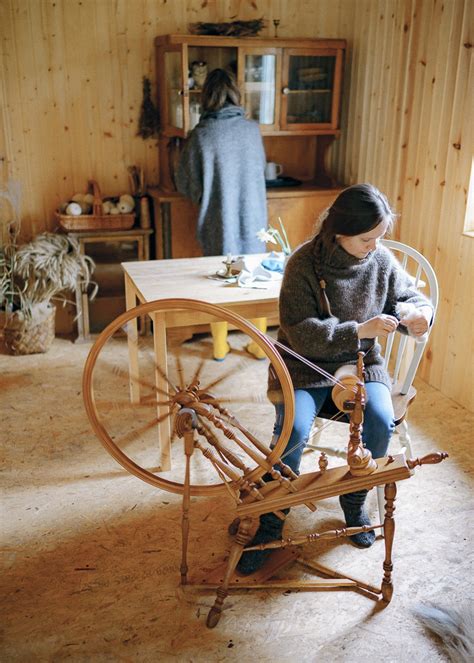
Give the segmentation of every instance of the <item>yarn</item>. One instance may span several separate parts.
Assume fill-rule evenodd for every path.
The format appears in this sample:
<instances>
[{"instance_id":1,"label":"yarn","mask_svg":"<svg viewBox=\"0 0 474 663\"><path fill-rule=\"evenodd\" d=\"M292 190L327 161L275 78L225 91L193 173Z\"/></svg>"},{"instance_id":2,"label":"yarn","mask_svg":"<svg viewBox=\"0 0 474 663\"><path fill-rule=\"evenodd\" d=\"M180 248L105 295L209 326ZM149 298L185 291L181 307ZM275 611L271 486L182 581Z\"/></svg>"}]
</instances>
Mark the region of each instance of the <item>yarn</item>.
<instances>
[{"instance_id":1,"label":"yarn","mask_svg":"<svg viewBox=\"0 0 474 663\"><path fill-rule=\"evenodd\" d=\"M416 318L418 314L418 308L414 304L410 303L398 303L395 308L396 313L400 320L403 320L408 322ZM429 333L427 332L420 336L415 336L409 332L410 336L412 336L417 343L423 343L427 341Z\"/></svg>"},{"instance_id":2,"label":"yarn","mask_svg":"<svg viewBox=\"0 0 474 663\"><path fill-rule=\"evenodd\" d=\"M467 604L463 606L451 607L444 607L432 605L419 605L412 611L425 627L440 638L450 659L454 663L471 663L474 659L474 612L471 605Z\"/></svg>"}]
</instances>

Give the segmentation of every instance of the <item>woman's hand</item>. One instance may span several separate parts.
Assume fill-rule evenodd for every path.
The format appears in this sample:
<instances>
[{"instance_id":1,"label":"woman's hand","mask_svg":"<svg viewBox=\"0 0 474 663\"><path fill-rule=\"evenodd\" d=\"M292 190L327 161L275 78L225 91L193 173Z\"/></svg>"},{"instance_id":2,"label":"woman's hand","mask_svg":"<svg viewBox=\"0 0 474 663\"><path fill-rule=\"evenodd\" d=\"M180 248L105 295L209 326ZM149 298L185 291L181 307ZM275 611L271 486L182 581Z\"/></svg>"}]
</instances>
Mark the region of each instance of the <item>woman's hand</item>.
<instances>
[{"instance_id":1,"label":"woman's hand","mask_svg":"<svg viewBox=\"0 0 474 663\"><path fill-rule=\"evenodd\" d=\"M432 308L424 306L416 309L416 311L410 314L409 318L402 318L400 321L401 324L405 325L409 334L415 337L421 336L428 331L432 316Z\"/></svg>"},{"instance_id":2,"label":"woman's hand","mask_svg":"<svg viewBox=\"0 0 474 663\"><path fill-rule=\"evenodd\" d=\"M398 325L398 320L394 316L382 314L368 320L365 322L358 325L357 334L359 339L370 338L374 338L378 336L387 337L391 332L395 331Z\"/></svg>"}]
</instances>

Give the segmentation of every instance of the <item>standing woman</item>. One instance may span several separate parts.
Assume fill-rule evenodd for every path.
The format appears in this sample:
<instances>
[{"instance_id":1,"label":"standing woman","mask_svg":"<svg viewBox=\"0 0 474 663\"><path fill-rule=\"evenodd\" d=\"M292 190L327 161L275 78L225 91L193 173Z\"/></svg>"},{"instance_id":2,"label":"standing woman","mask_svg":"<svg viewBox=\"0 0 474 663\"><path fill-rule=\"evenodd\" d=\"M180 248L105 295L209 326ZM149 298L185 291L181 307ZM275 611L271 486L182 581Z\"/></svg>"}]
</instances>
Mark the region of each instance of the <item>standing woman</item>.
<instances>
[{"instance_id":1,"label":"standing woman","mask_svg":"<svg viewBox=\"0 0 474 663\"><path fill-rule=\"evenodd\" d=\"M267 210L264 171L266 162L263 144L258 124L244 118L244 110L240 105L240 93L233 75L222 69L215 69L209 73L204 84L202 94L202 115L199 123L190 134L183 151L177 171L177 189L184 195L200 206L197 227L197 236L205 256L261 252L261 243L256 236L257 230L267 226Z\"/></svg>"},{"instance_id":2,"label":"standing woman","mask_svg":"<svg viewBox=\"0 0 474 663\"><path fill-rule=\"evenodd\" d=\"M359 184L345 189L321 219L320 228L315 237L298 248L287 263L280 295L280 318L279 341L333 375L341 365L356 364L358 351L364 353L366 400L362 439L374 458L385 456L394 427L390 377L385 370L377 337L385 337L397 328L404 333L420 336L427 331L432 320L433 309L429 301L413 287L411 277L404 271L391 252L378 242L392 227L394 215L385 196L371 184ZM295 387L295 423L283 459L296 473L314 420L331 394L332 382L298 360L281 351ZM348 528L371 524L364 505L368 491L364 490L339 497ZM281 538L283 522L272 513L261 515L259 528L250 546ZM251 573L263 565L270 550L244 553L237 568L243 573ZM417 315L407 321L396 318L396 304L408 301L417 307ZM375 539L375 532L371 530L349 537L357 547L370 547ZM284 410L283 404L276 402L275 441L281 432ZM270 394L278 394L279 386L270 375Z\"/></svg>"}]
</instances>

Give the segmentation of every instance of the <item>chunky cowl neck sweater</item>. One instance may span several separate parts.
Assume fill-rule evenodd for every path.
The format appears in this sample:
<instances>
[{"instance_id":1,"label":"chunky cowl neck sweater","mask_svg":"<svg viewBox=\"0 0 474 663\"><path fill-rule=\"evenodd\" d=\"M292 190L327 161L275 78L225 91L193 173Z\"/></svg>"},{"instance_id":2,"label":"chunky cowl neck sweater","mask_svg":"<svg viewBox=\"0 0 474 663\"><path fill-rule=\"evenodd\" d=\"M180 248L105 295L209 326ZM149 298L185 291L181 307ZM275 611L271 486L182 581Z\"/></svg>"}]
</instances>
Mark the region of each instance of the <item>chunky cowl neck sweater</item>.
<instances>
[{"instance_id":1,"label":"chunky cowl neck sweater","mask_svg":"<svg viewBox=\"0 0 474 663\"><path fill-rule=\"evenodd\" d=\"M358 351L367 352L364 361L367 381L376 381L384 383L391 389L390 378L383 365L380 346L375 339L359 339L357 335L357 324L383 313L394 315L397 302L409 302L419 306L424 305L431 306L430 302L413 287L413 280L403 269L391 252L381 244L363 259L359 259L349 254L338 243L329 249L323 247L317 259L313 239L297 249L287 263L282 284L279 306L280 312L280 325L278 340L333 375L342 364L356 364ZM291 375L295 388L333 386L329 380L301 362L283 352L283 357ZM319 280L318 273L326 282L326 291L331 307L332 317L323 318L318 303ZM406 329L399 325L399 330L406 333ZM276 387L270 379L270 388Z\"/></svg>"},{"instance_id":2,"label":"chunky cowl neck sweater","mask_svg":"<svg viewBox=\"0 0 474 663\"><path fill-rule=\"evenodd\" d=\"M243 108L230 105L217 111L204 113L199 123L191 133L182 152L176 178L177 189L200 207L197 222L197 236L205 256L213 255L249 253L258 253L262 251L261 241L257 237L257 232L267 226L267 205L264 173L266 161L263 143L258 124L245 118Z\"/></svg>"}]
</instances>

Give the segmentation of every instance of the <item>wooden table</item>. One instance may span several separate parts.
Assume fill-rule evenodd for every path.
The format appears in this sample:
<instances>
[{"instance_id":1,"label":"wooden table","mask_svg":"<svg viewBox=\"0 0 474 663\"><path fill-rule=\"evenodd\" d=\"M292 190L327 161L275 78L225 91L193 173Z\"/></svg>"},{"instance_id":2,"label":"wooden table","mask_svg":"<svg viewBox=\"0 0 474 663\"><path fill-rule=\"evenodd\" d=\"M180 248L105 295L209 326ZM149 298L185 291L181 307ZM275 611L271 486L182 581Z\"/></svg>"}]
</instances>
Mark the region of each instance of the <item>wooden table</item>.
<instances>
[{"instance_id":1,"label":"wooden table","mask_svg":"<svg viewBox=\"0 0 474 663\"><path fill-rule=\"evenodd\" d=\"M147 303L155 300L180 298L200 300L221 306L247 319L278 318L278 302L281 281L271 282L268 289L244 288L207 278L209 274L215 272L222 267L223 256L122 263L125 281L126 309L131 309L139 303ZM166 373L167 359L167 329L185 327L210 323L209 314L176 310L172 311L154 313L150 315L153 321L153 338L156 364ZM131 402L139 403L140 398L137 329L136 321L131 324L128 338ZM162 459L168 457L166 446L169 441L169 419L167 418L158 425ZM166 377L155 370L156 385L159 393L167 390ZM158 420L166 410L158 405ZM261 258L269 254L261 253ZM162 461L162 469L170 469L165 467Z\"/></svg>"}]
</instances>

